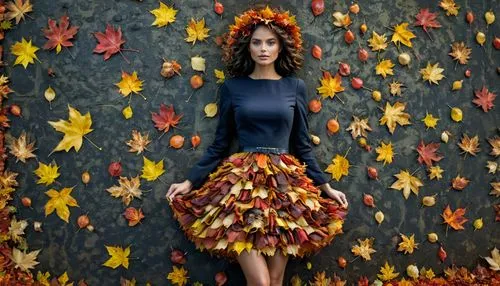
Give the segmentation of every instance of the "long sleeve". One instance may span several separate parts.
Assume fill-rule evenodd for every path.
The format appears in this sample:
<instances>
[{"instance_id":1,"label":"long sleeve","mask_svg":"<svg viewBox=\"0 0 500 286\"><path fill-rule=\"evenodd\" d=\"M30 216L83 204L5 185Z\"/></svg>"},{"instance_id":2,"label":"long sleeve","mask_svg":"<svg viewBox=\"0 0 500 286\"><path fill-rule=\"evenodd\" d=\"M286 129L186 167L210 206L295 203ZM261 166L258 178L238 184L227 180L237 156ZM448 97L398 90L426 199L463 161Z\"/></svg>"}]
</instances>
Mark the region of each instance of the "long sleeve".
<instances>
[{"instance_id":1,"label":"long sleeve","mask_svg":"<svg viewBox=\"0 0 500 286\"><path fill-rule=\"evenodd\" d=\"M329 181L328 177L323 172L319 166L312 149L312 144L309 132L309 127L307 119L307 104L306 87L304 81L301 79L297 78L297 89L296 104L294 114L293 126L290 137L290 142L291 146L295 151L297 158L307 165L306 173L313 181L317 186L321 185Z\"/></svg>"},{"instance_id":2,"label":"long sleeve","mask_svg":"<svg viewBox=\"0 0 500 286\"><path fill-rule=\"evenodd\" d=\"M219 119L214 140L210 146L207 149L201 158L188 172L187 179L191 181L194 189L201 187L201 186L210 173L215 169L229 148L231 140L235 133L235 125L234 112L231 101L231 96L226 83L223 83L220 88L220 99L218 108L219 110Z\"/></svg>"}]
</instances>

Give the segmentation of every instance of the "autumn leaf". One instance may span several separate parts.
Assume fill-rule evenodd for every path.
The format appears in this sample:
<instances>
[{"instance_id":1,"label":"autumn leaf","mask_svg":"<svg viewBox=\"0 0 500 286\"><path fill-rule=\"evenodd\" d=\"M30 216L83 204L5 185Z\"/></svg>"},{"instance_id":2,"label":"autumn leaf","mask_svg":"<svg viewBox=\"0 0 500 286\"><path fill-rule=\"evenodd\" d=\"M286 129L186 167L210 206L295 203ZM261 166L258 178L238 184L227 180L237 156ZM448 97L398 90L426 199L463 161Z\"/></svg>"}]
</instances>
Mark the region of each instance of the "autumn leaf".
<instances>
[{"instance_id":1,"label":"autumn leaf","mask_svg":"<svg viewBox=\"0 0 500 286\"><path fill-rule=\"evenodd\" d=\"M395 66L390 59L386 59L379 62L375 68L376 72L377 75L381 75L384 79L388 74L390 75L394 75L393 72L392 67L394 67Z\"/></svg>"},{"instance_id":2,"label":"autumn leaf","mask_svg":"<svg viewBox=\"0 0 500 286\"><path fill-rule=\"evenodd\" d=\"M217 103L208 103L204 108L205 116L209 118L210 118L214 117L217 113L218 109Z\"/></svg>"},{"instance_id":3,"label":"autumn leaf","mask_svg":"<svg viewBox=\"0 0 500 286\"><path fill-rule=\"evenodd\" d=\"M385 34L380 35L378 34L374 31L372 31L372 36L371 38L367 40L372 51L381 51L386 49L388 45L386 41L387 41Z\"/></svg>"},{"instance_id":4,"label":"autumn leaf","mask_svg":"<svg viewBox=\"0 0 500 286\"><path fill-rule=\"evenodd\" d=\"M460 6L457 5L454 0L442 0L439 4L439 6L445 10L447 16L453 15L456 16L458 15L458 11L460 7Z\"/></svg>"},{"instance_id":5,"label":"autumn leaf","mask_svg":"<svg viewBox=\"0 0 500 286\"><path fill-rule=\"evenodd\" d=\"M336 180L337 181L339 181L341 177L345 175L346 177L349 173L349 169L350 165L348 160L344 157L338 154L337 153L334 159L332 159L332 164L329 164L327 168L325 171L332 174L332 178Z\"/></svg>"},{"instance_id":6,"label":"autumn leaf","mask_svg":"<svg viewBox=\"0 0 500 286\"><path fill-rule=\"evenodd\" d=\"M495 221L500 221L500 204L497 204L493 205L495 212Z\"/></svg>"},{"instance_id":7,"label":"autumn leaf","mask_svg":"<svg viewBox=\"0 0 500 286\"><path fill-rule=\"evenodd\" d=\"M405 86L401 83L397 81L394 81L389 84L389 91L391 95L396 96L401 96L401 87L403 87Z\"/></svg>"},{"instance_id":8,"label":"autumn leaf","mask_svg":"<svg viewBox=\"0 0 500 286\"><path fill-rule=\"evenodd\" d=\"M484 112L488 112L489 110L493 108L494 104L493 103L497 95L491 92L484 86L483 86L481 90L476 90L474 93L475 97L477 97L472 100L473 103L482 108Z\"/></svg>"},{"instance_id":9,"label":"autumn leaf","mask_svg":"<svg viewBox=\"0 0 500 286\"><path fill-rule=\"evenodd\" d=\"M392 144L390 141L387 145L383 142L381 142L381 145L375 149L375 150L378 155L376 159L376 161L384 161L384 165L387 163L392 163L393 159L393 151Z\"/></svg>"},{"instance_id":10,"label":"autumn leaf","mask_svg":"<svg viewBox=\"0 0 500 286\"><path fill-rule=\"evenodd\" d=\"M128 207L124 212L123 214L124 216L128 221L128 225L130 226L134 226L140 222L144 217L144 215L141 209L137 210L136 208L132 207Z\"/></svg>"},{"instance_id":11,"label":"autumn leaf","mask_svg":"<svg viewBox=\"0 0 500 286\"><path fill-rule=\"evenodd\" d=\"M442 178L442 173L445 171L439 166L433 166L428 169L429 173L429 177L432 181L432 179L436 179L438 180Z\"/></svg>"},{"instance_id":12,"label":"autumn leaf","mask_svg":"<svg viewBox=\"0 0 500 286\"><path fill-rule=\"evenodd\" d=\"M56 214L63 220L68 224L69 220L70 212L68 206L75 206L75 207L79 206L76 201L71 195L73 187L63 188L59 193L56 189L51 189L44 193L50 197L49 201L45 205L45 215L46 217L51 214L56 209Z\"/></svg>"},{"instance_id":13,"label":"autumn leaf","mask_svg":"<svg viewBox=\"0 0 500 286\"><path fill-rule=\"evenodd\" d=\"M371 254L375 252L376 252L376 250L372 248L374 239L373 237L371 238L367 238L363 240L362 240L358 238L358 245L354 245L351 249L351 252L356 256L360 256L366 261L371 260Z\"/></svg>"},{"instance_id":14,"label":"autumn leaf","mask_svg":"<svg viewBox=\"0 0 500 286\"><path fill-rule=\"evenodd\" d=\"M447 224L451 227L456 230L462 230L464 229L463 224L469 220L462 216L465 214L466 209L464 208L459 208L453 212L452 211L449 205L447 205L447 206L441 215L443 217L444 221L445 222L442 222Z\"/></svg>"},{"instance_id":15,"label":"autumn leaf","mask_svg":"<svg viewBox=\"0 0 500 286\"><path fill-rule=\"evenodd\" d=\"M66 47L70 47L74 45L70 40L75 36L79 28L80 27L74 26L70 26L69 19L70 18L66 15L61 16L59 25L57 25L56 21L49 18L48 21L48 29L43 29L43 33L48 40L46 44L42 47L45 49L49 49L51 50L55 48L58 55L61 51L63 46Z\"/></svg>"},{"instance_id":16,"label":"autumn leaf","mask_svg":"<svg viewBox=\"0 0 500 286\"><path fill-rule=\"evenodd\" d=\"M498 171L500 171L500 169L498 163L493 161L487 161L486 168L488 169L488 173L494 174Z\"/></svg>"},{"instance_id":17,"label":"autumn leaf","mask_svg":"<svg viewBox=\"0 0 500 286\"><path fill-rule=\"evenodd\" d=\"M493 195L497 197L497 198L500 197L500 182L493 182L489 184L494 188L490 191L489 195Z\"/></svg>"},{"instance_id":18,"label":"autumn leaf","mask_svg":"<svg viewBox=\"0 0 500 286\"><path fill-rule=\"evenodd\" d=\"M11 47L11 53L17 57L14 63L14 65L21 64L26 69L29 63L34 64L34 59L35 59L39 61L35 53L40 49L37 47L32 45L32 41L27 42L23 37L21 41L22 42L15 42Z\"/></svg>"},{"instance_id":19,"label":"autumn leaf","mask_svg":"<svg viewBox=\"0 0 500 286\"><path fill-rule=\"evenodd\" d=\"M412 46L411 39L416 38L416 37L411 31L407 30L408 24L409 23L404 22L394 27L394 33L392 37L391 41L395 43L395 45L399 47L399 43L401 43L406 46L411 48Z\"/></svg>"},{"instance_id":20,"label":"autumn leaf","mask_svg":"<svg viewBox=\"0 0 500 286\"><path fill-rule=\"evenodd\" d=\"M332 98L333 99L336 93L338 93L343 91L346 89L342 86L342 82L340 74L336 73L334 77L333 78L329 72L324 72L323 75L322 79L320 79L321 85L320 87L316 88L319 93L322 97L324 99L328 97Z\"/></svg>"},{"instance_id":21,"label":"autumn leaf","mask_svg":"<svg viewBox=\"0 0 500 286\"><path fill-rule=\"evenodd\" d=\"M395 130L397 124L402 126L411 124L409 120L410 119L410 115L404 112L406 105L406 103L399 102L395 102L395 103L392 107L388 101L386 104L384 111L384 115L379 119L380 125L387 125L390 133L393 134Z\"/></svg>"},{"instance_id":22,"label":"autumn leaf","mask_svg":"<svg viewBox=\"0 0 500 286\"><path fill-rule=\"evenodd\" d=\"M20 220L18 221L16 217L12 216L10 223L10 225L8 228L8 235L14 242L18 243L22 242L24 238L23 236L25 233L24 231L28 225L28 224L27 220Z\"/></svg>"},{"instance_id":23,"label":"autumn leaf","mask_svg":"<svg viewBox=\"0 0 500 286\"><path fill-rule=\"evenodd\" d=\"M10 150L10 154L14 155L16 158L16 162L20 161L26 164L26 160L30 158L36 158L36 155L32 153L38 148L34 148L35 141L28 140L26 132L23 129L19 138L15 138L8 133L5 136L7 146Z\"/></svg>"},{"instance_id":24,"label":"autumn leaf","mask_svg":"<svg viewBox=\"0 0 500 286\"><path fill-rule=\"evenodd\" d=\"M420 143L417 147L417 151L419 155L418 160L419 164L425 163L427 167L431 167L433 163L433 162L437 162L444 158L436 153L440 145L439 143L433 142L435 143L430 143L426 145L425 144L423 140L422 139Z\"/></svg>"},{"instance_id":25,"label":"autumn leaf","mask_svg":"<svg viewBox=\"0 0 500 286\"><path fill-rule=\"evenodd\" d=\"M82 145L84 136L92 131L91 127L92 121L91 116L89 112L82 116L78 110L73 108L68 104L69 113L69 117L68 121L60 119L60 120L56 122L52 121L47 121L57 131L64 133L64 137L59 143L51 152L59 151L64 150L67 152L73 147L77 153L79 151Z\"/></svg>"},{"instance_id":26,"label":"autumn leaf","mask_svg":"<svg viewBox=\"0 0 500 286\"><path fill-rule=\"evenodd\" d=\"M37 250L26 253L26 250L22 251L14 247L12 250L12 254L11 259L15 264L15 268L20 268L21 271L28 272L30 268L31 269L34 269L35 264L36 265L40 263L36 260L38 255L41 250Z\"/></svg>"},{"instance_id":27,"label":"autumn leaf","mask_svg":"<svg viewBox=\"0 0 500 286\"><path fill-rule=\"evenodd\" d=\"M178 123L183 116L183 114L177 115L175 113L174 108L172 104L168 107L162 103L161 105L160 103L160 110L159 114L155 112L152 112L152 120L155 124L155 126L157 129L166 133L169 131L170 127L174 127L175 128Z\"/></svg>"},{"instance_id":28,"label":"autumn leaf","mask_svg":"<svg viewBox=\"0 0 500 286\"><path fill-rule=\"evenodd\" d=\"M66 284L69 280L69 278L66 270L62 275L57 278L57 280L59 284L58 286L73 286L73 283Z\"/></svg>"},{"instance_id":29,"label":"autumn leaf","mask_svg":"<svg viewBox=\"0 0 500 286\"><path fill-rule=\"evenodd\" d=\"M406 170L405 171L401 170L398 174L394 175L394 176L399 179L393 183L390 188L397 190L402 190L404 196L407 200L409 196L412 191L415 195L418 195L419 189L419 187L423 186L423 185L422 181L418 178L413 176Z\"/></svg>"},{"instance_id":30,"label":"autumn leaf","mask_svg":"<svg viewBox=\"0 0 500 286\"><path fill-rule=\"evenodd\" d=\"M150 140L149 139L149 134L147 133L146 132L143 136L139 131L135 130L132 130L132 139L129 140L125 143L130 147L129 152L137 152L137 155L141 154L144 150L149 150L145 147L152 141Z\"/></svg>"},{"instance_id":31,"label":"autumn leaf","mask_svg":"<svg viewBox=\"0 0 500 286\"><path fill-rule=\"evenodd\" d=\"M400 251L404 251L404 254L410 253L411 254L413 253L414 249L416 249L419 243L416 243L414 238L414 234L412 234L409 238L405 235L404 234L400 234L402 241L397 245L399 246L397 250Z\"/></svg>"},{"instance_id":32,"label":"autumn leaf","mask_svg":"<svg viewBox=\"0 0 500 286\"><path fill-rule=\"evenodd\" d=\"M468 179L459 175L456 176L456 177L452 179L451 184L452 182L452 188L460 191L464 189L470 182Z\"/></svg>"},{"instance_id":33,"label":"autumn leaf","mask_svg":"<svg viewBox=\"0 0 500 286\"><path fill-rule=\"evenodd\" d=\"M8 193L9 193L16 190L13 187L19 186L17 181L16 178L18 175L18 173L9 171L10 170L6 170L1 173L0 178L0 185L2 189L0 190L3 194Z\"/></svg>"},{"instance_id":34,"label":"autumn leaf","mask_svg":"<svg viewBox=\"0 0 500 286\"><path fill-rule=\"evenodd\" d=\"M398 272L394 272L395 270L395 266L390 266L387 261L386 261L384 266L380 268L380 274L377 274L377 277L383 281L388 281L393 279L399 276L399 274Z\"/></svg>"},{"instance_id":35,"label":"autumn leaf","mask_svg":"<svg viewBox=\"0 0 500 286\"><path fill-rule=\"evenodd\" d=\"M130 246L124 249L122 247L118 246L115 247L111 246L107 246L105 245L109 255L112 256L102 265L115 269L120 266L122 266L127 269L128 269L129 263L130 247Z\"/></svg>"},{"instance_id":36,"label":"autumn leaf","mask_svg":"<svg viewBox=\"0 0 500 286\"><path fill-rule=\"evenodd\" d=\"M59 177L60 173L58 171L59 165L58 167L56 163L51 163L47 165L41 162L38 162L39 164L38 168L33 172L39 177L39 179L36 184L44 184L47 186L53 183L57 177Z\"/></svg>"},{"instance_id":37,"label":"autumn leaf","mask_svg":"<svg viewBox=\"0 0 500 286\"><path fill-rule=\"evenodd\" d=\"M437 82L445 76L441 73L445 70L443 69L438 67L439 63L437 62L436 64L432 65L428 62L426 67L421 69L420 68L420 72L424 81L426 80L430 83L440 84Z\"/></svg>"},{"instance_id":38,"label":"autumn leaf","mask_svg":"<svg viewBox=\"0 0 500 286\"><path fill-rule=\"evenodd\" d=\"M122 201L127 207L130 203L134 197L140 199L143 191L139 189L140 185L140 181L139 176L133 177L130 180L126 177L120 177L119 182L119 186L113 186L107 189L106 190L114 197L122 197Z\"/></svg>"},{"instance_id":39,"label":"autumn leaf","mask_svg":"<svg viewBox=\"0 0 500 286\"><path fill-rule=\"evenodd\" d=\"M215 76L217 79L216 83L219 84L223 83L225 80L225 75L223 71L222 70L214 69L214 72Z\"/></svg>"},{"instance_id":40,"label":"autumn leaf","mask_svg":"<svg viewBox=\"0 0 500 286\"><path fill-rule=\"evenodd\" d=\"M500 255L499 251L495 246L494 248L491 252L491 257L484 257L490 266L490 269L494 271L500 271Z\"/></svg>"},{"instance_id":41,"label":"autumn leaf","mask_svg":"<svg viewBox=\"0 0 500 286\"><path fill-rule=\"evenodd\" d=\"M155 16L155 20L152 24L152 26L156 25L158 27L163 27L175 22L176 18L175 18L178 11L173 8L168 6L161 2L159 2L159 8L151 10L150 13L154 15Z\"/></svg>"},{"instance_id":42,"label":"autumn leaf","mask_svg":"<svg viewBox=\"0 0 500 286\"><path fill-rule=\"evenodd\" d=\"M437 20L438 13L431 13L428 8L421 8L418 14L415 16L416 18L415 26L422 26L423 29L429 36L427 28L437 28L441 27L441 25Z\"/></svg>"},{"instance_id":43,"label":"autumn leaf","mask_svg":"<svg viewBox=\"0 0 500 286\"><path fill-rule=\"evenodd\" d=\"M349 13L344 14L338 11L332 14L333 20L333 25L337 27L345 28L349 26L352 22Z\"/></svg>"},{"instance_id":44,"label":"autumn leaf","mask_svg":"<svg viewBox=\"0 0 500 286\"><path fill-rule=\"evenodd\" d=\"M489 154L493 156L498 157L500 154L500 137L496 136L495 137L489 138L487 138L488 141L492 148L490 153Z\"/></svg>"},{"instance_id":45,"label":"autumn leaf","mask_svg":"<svg viewBox=\"0 0 500 286\"><path fill-rule=\"evenodd\" d=\"M14 19L15 18L16 25L22 20L20 19L24 20L25 14L27 17L26 13L31 12L32 12L32 5L30 4L30 0L26 0L24 3L23 0L14 0L14 2L9 2L4 6L10 11L5 14L5 18L8 20Z\"/></svg>"},{"instance_id":46,"label":"autumn leaf","mask_svg":"<svg viewBox=\"0 0 500 286\"><path fill-rule=\"evenodd\" d=\"M208 32L211 30L205 27L205 21L203 17L200 21L195 21L192 17L187 27L185 29L188 35L185 39L186 42L192 42L194 46L196 42L196 40L202 41L209 37Z\"/></svg>"},{"instance_id":47,"label":"autumn leaf","mask_svg":"<svg viewBox=\"0 0 500 286\"><path fill-rule=\"evenodd\" d=\"M173 285L177 285L181 286L186 285L187 281L189 277L187 276L188 272L182 265L179 269L177 266L173 266L173 270L167 275L167 279L170 280Z\"/></svg>"},{"instance_id":48,"label":"autumn leaf","mask_svg":"<svg viewBox=\"0 0 500 286\"><path fill-rule=\"evenodd\" d=\"M140 94L140 91L142 91L142 85L144 81L139 80L138 76L136 71L133 71L132 75L124 71L122 71L121 78L122 78L120 82L115 84L119 89L120 93L125 97L131 94L131 93Z\"/></svg>"},{"instance_id":49,"label":"autumn leaf","mask_svg":"<svg viewBox=\"0 0 500 286\"><path fill-rule=\"evenodd\" d=\"M467 134L463 134L462 139L461 137L461 142L457 143L459 147L463 150L461 154L467 153L476 156L476 153L480 151L479 144L479 139L478 135L475 136L471 138L469 138Z\"/></svg>"},{"instance_id":50,"label":"autumn leaf","mask_svg":"<svg viewBox=\"0 0 500 286\"><path fill-rule=\"evenodd\" d=\"M108 24L104 33L100 32L95 32L94 35L98 41L98 43L92 52L97 53L104 53L104 60L108 60L111 56L119 52L128 63L130 63L128 59L123 55L122 51L125 50L121 47L126 41L122 39L122 34L121 27L119 27L116 30L112 25ZM128 50L132 49L127 49Z\"/></svg>"},{"instance_id":51,"label":"autumn leaf","mask_svg":"<svg viewBox=\"0 0 500 286\"><path fill-rule=\"evenodd\" d=\"M464 42L454 42L451 46L452 51L447 55L449 55L455 60L459 63L463 65L467 64L471 54L472 50L471 48L466 47Z\"/></svg>"},{"instance_id":52,"label":"autumn leaf","mask_svg":"<svg viewBox=\"0 0 500 286\"><path fill-rule=\"evenodd\" d=\"M367 131L372 131L371 127L368 124L368 118L362 119L360 120L357 116L353 116L353 120L354 119L346 130L347 131L351 131L352 138L354 139L358 137L359 136L367 137Z\"/></svg>"},{"instance_id":53,"label":"autumn leaf","mask_svg":"<svg viewBox=\"0 0 500 286\"><path fill-rule=\"evenodd\" d=\"M426 112L426 117L422 119L422 120L427 128L435 128L439 119L440 118L435 118L433 115Z\"/></svg>"},{"instance_id":54,"label":"autumn leaf","mask_svg":"<svg viewBox=\"0 0 500 286\"><path fill-rule=\"evenodd\" d=\"M143 165L141 178L143 178L147 180L148 181L153 181L155 180L161 175L165 172L163 165L163 159L156 163L155 162L150 160L143 156L144 165Z\"/></svg>"}]
</instances>

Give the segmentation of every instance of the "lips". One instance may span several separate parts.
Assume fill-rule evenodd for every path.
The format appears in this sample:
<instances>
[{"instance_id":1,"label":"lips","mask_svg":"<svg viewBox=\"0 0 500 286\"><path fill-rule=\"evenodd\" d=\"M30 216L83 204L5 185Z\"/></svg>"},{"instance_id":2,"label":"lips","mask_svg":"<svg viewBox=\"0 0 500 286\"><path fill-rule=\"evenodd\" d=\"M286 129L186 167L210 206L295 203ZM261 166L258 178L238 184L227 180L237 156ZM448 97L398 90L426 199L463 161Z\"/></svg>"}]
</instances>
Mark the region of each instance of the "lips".
<instances>
[{"instance_id":1,"label":"lips","mask_svg":"<svg viewBox=\"0 0 500 286\"><path fill-rule=\"evenodd\" d=\"M270 56L259 56L259 58L268 58Z\"/></svg>"}]
</instances>

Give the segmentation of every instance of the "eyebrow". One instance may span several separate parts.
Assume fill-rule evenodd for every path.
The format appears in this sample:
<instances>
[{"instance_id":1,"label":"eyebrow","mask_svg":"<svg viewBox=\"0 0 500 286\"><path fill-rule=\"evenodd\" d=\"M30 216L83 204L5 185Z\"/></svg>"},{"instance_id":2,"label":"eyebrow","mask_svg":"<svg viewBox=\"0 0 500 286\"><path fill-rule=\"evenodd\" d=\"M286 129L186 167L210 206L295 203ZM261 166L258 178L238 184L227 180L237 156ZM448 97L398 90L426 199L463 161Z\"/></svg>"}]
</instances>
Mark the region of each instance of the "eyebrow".
<instances>
[{"instance_id":1,"label":"eyebrow","mask_svg":"<svg viewBox=\"0 0 500 286\"><path fill-rule=\"evenodd\" d=\"M267 40L276 40L276 37L270 37L272 38L268 38ZM251 39L253 40L262 40L259 38L254 37L254 38Z\"/></svg>"}]
</instances>

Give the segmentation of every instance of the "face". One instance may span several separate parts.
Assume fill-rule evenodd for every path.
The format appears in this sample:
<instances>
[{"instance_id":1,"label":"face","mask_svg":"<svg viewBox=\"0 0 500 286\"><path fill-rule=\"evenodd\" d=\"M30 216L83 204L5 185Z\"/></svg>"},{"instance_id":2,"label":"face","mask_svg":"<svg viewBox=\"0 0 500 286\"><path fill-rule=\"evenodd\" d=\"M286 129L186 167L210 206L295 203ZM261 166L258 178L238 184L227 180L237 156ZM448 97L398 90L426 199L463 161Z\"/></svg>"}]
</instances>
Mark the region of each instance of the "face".
<instances>
[{"instance_id":1,"label":"face","mask_svg":"<svg viewBox=\"0 0 500 286\"><path fill-rule=\"evenodd\" d=\"M259 26L253 33L249 45L249 50L251 57L255 62L256 64L265 65L273 64L273 63L277 58L281 50L279 39L275 33L265 26ZM268 56L266 57L260 57L262 56Z\"/></svg>"}]
</instances>

